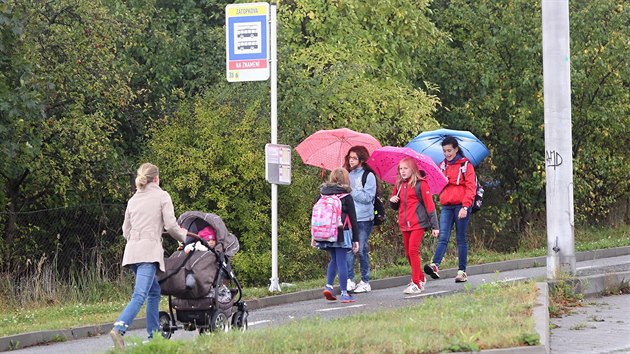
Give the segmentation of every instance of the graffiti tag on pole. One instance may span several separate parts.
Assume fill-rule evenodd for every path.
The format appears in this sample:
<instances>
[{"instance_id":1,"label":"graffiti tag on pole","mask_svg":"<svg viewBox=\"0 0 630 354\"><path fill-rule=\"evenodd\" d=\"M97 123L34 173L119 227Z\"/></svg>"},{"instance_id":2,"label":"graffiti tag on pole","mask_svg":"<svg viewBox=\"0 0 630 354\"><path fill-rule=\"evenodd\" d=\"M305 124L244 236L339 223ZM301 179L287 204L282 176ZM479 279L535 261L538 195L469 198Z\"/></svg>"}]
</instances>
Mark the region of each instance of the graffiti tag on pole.
<instances>
[{"instance_id":1,"label":"graffiti tag on pole","mask_svg":"<svg viewBox=\"0 0 630 354\"><path fill-rule=\"evenodd\" d=\"M558 152L554 150L551 151L547 150L545 151L546 155L546 163L547 167L553 167L554 171L558 166L562 165L563 161L562 155Z\"/></svg>"}]
</instances>

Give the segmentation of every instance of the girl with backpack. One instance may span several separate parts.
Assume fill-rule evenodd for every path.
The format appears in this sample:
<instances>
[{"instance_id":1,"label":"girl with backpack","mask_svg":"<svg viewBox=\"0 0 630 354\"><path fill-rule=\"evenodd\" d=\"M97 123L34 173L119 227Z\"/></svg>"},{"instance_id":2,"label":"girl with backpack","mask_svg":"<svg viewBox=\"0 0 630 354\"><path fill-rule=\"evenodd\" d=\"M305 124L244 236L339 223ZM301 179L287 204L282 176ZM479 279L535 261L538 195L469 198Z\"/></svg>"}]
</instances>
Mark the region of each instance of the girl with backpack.
<instances>
[{"instance_id":1,"label":"girl with backpack","mask_svg":"<svg viewBox=\"0 0 630 354\"><path fill-rule=\"evenodd\" d=\"M348 274L346 253L351 250L356 253L359 247L359 236L354 202L350 193L351 190L348 171L343 168L338 168L331 172L328 182L323 184L320 188L320 200L329 196L335 196L341 203L341 221L337 229L337 241L332 242L320 241L316 241L312 236L311 241L311 246L327 250L330 256L330 261L327 268L327 283L324 289L323 294L327 300L334 301L337 299L334 293L333 286L336 275L339 274L339 281L341 292L341 303L355 302L353 297L347 293L347 284Z\"/></svg>"},{"instance_id":2,"label":"girl with backpack","mask_svg":"<svg viewBox=\"0 0 630 354\"><path fill-rule=\"evenodd\" d=\"M448 179L448 183L440 193L441 215L440 230L438 242L432 262L424 266L424 271L434 279L439 279L439 266L445 254L451 235L452 228L454 223L458 252L458 272L454 282L467 282L467 276L466 272L468 247L467 236L467 228L476 194L477 184L474 168L468 159L461 152L457 139L451 136L446 136L441 143L445 158L441 164L441 170Z\"/></svg>"},{"instance_id":3,"label":"girl with backpack","mask_svg":"<svg viewBox=\"0 0 630 354\"><path fill-rule=\"evenodd\" d=\"M439 227L436 210L428 184L424 177L424 173L419 171L414 159L407 157L400 161L398 167L398 177L390 198L391 205L394 210L398 210L398 222L402 234L405 253L411 268L412 280L404 290L404 294L418 294L422 292L426 281L422 271L419 251L425 229L431 227L433 237L437 237L439 233Z\"/></svg>"},{"instance_id":4,"label":"girl with backpack","mask_svg":"<svg viewBox=\"0 0 630 354\"><path fill-rule=\"evenodd\" d=\"M372 170L366 163L369 158L369 152L365 146L355 146L350 149L345 158L345 162L344 167L349 173L350 182L352 190L351 194L353 198L356 210L359 238L359 250L357 254L359 259L361 281L356 285L354 281L355 273L355 255L352 251L347 254L348 280L347 285L348 291L354 291L354 293L361 293L371 291L370 280L370 264L368 248L368 241L374 225L374 216L375 218L374 206L377 190L377 183L376 176Z\"/></svg>"}]
</instances>

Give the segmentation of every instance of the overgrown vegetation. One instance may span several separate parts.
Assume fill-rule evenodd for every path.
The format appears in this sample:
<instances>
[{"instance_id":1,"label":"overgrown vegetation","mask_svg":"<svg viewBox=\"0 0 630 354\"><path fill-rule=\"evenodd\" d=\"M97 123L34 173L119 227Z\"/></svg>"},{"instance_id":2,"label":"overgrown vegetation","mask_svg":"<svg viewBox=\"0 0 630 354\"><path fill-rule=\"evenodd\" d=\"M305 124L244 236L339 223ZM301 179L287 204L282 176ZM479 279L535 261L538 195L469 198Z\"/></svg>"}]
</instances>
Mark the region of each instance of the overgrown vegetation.
<instances>
[{"instance_id":1,"label":"overgrown vegetation","mask_svg":"<svg viewBox=\"0 0 630 354\"><path fill-rule=\"evenodd\" d=\"M560 317L570 313L574 308L583 306L583 295L576 292L574 286L569 282L565 280L561 280L551 285L549 293L549 315L553 318Z\"/></svg>"},{"instance_id":2,"label":"overgrown vegetation","mask_svg":"<svg viewBox=\"0 0 630 354\"><path fill-rule=\"evenodd\" d=\"M623 279L617 286L610 288L605 289L602 294L602 295L606 296L615 295L630 294L630 281L626 279Z\"/></svg>"}]
</instances>

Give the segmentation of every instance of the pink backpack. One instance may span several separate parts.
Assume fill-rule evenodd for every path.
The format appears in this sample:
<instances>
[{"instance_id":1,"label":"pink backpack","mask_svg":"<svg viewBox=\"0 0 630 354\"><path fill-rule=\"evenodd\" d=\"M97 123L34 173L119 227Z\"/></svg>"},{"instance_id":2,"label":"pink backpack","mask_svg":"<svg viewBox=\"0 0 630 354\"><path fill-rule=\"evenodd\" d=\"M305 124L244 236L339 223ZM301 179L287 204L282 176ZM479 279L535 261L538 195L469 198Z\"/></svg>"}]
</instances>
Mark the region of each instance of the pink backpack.
<instances>
[{"instance_id":1,"label":"pink backpack","mask_svg":"<svg viewBox=\"0 0 630 354\"><path fill-rule=\"evenodd\" d=\"M349 194L345 194L322 195L313 208L311 222L311 232L312 238L316 241L336 242L338 239L338 227L342 225L341 217L342 213L342 206L341 199Z\"/></svg>"}]
</instances>

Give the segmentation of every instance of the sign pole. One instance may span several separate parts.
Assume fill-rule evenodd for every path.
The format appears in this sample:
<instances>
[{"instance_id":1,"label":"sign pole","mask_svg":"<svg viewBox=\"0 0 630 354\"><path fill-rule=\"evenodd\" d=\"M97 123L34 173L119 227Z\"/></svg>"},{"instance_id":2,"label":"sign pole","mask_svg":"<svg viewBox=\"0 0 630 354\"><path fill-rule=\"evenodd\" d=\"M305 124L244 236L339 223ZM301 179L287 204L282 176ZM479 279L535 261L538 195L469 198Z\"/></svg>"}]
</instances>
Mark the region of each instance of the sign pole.
<instances>
[{"instance_id":1,"label":"sign pole","mask_svg":"<svg viewBox=\"0 0 630 354\"><path fill-rule=\"evenodd\" d=\"M547 279L559 279L563 273L575 276L576 264L574 237L574 213L573 194L571 108L569 10L569 0L542 0L543 73L544 93L544 124L545 146L547 238L548 245L547 262Z\"/></svg>"},{"instance_id":2,"label":"sign pole","mask_svg":"<svg viewBox=\"0 0 630 354\"><path fill-rule=\"evenodd\" d=\"M277 144L277 30L276 21L277 5L273 1L270 5L270 60L271 72L270 76L271 120L271 144ZM277 206L278 194L278 185L275 183L271 183L271 197L272 201L271 216L272 226L271 231L272 235L272 272L269 289L270 292L281 292L278 276L278 210Z\"/></svg>"}]
</instances>

